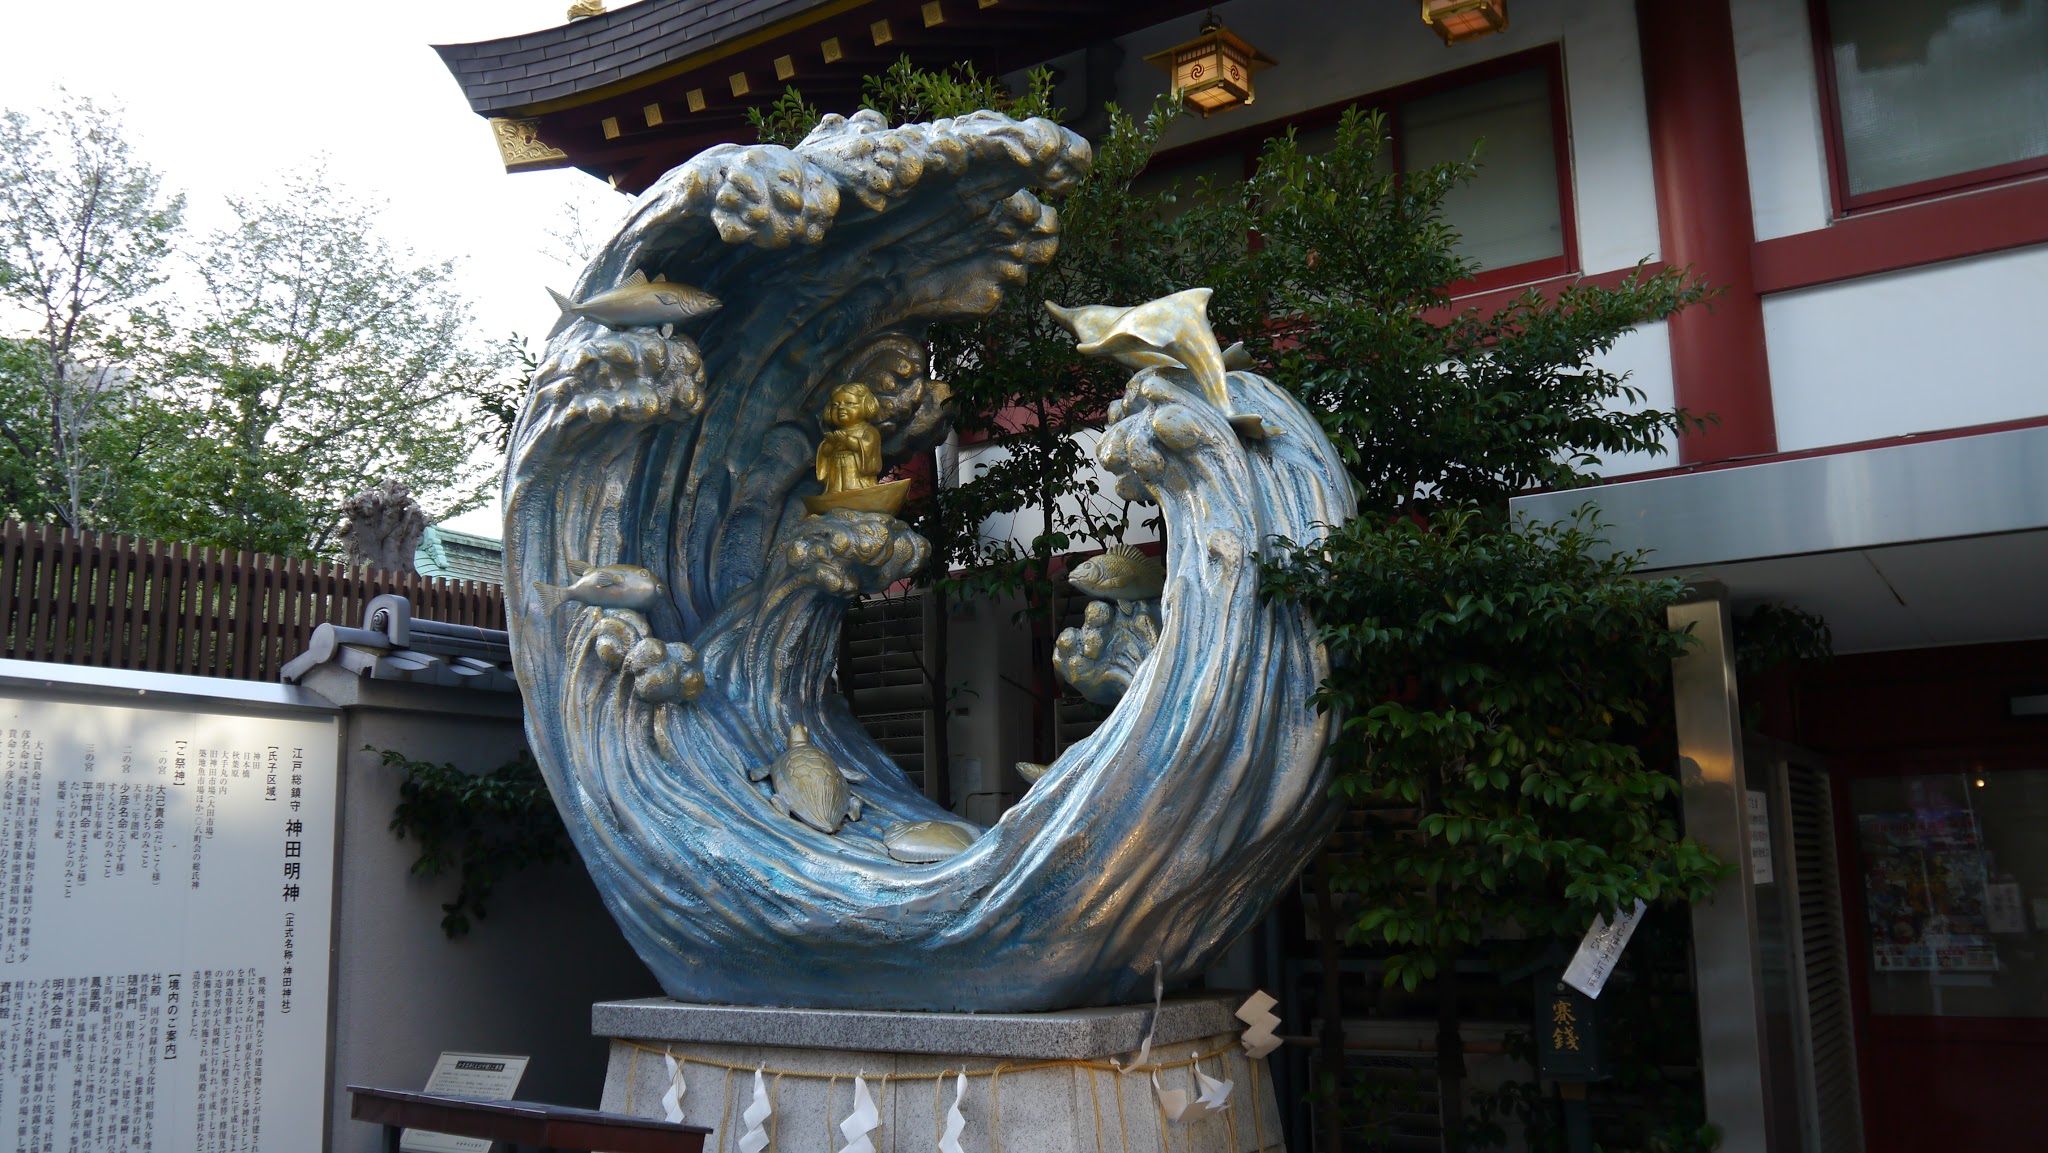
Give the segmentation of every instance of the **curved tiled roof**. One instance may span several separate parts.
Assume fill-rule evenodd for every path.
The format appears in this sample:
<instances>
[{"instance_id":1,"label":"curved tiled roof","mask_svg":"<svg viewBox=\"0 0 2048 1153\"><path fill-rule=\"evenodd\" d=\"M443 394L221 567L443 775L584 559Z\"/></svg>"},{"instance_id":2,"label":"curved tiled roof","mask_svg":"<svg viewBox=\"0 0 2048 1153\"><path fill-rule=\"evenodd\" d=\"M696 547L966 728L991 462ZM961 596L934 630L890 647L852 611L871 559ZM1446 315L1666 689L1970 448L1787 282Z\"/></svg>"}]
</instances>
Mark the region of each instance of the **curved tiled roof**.
<instances>
[{"instance_id":1,"label":"curved tiled roof","mask_svg":"<svg viewBox=\"0 0 2048 1153\"><path fill-rule=\"evenodd\" d=\"M905 58L927 70L967 65L987 76L1003 76L1202 9L1205 0L752 0L643 0L611 12L520 36L436 48L476 113L489 118L508 172L572 166L609 181L622 192L639 193L671 167L712 145L757 140L749 115L793 88L818 107L848 111L859 104L865 80Z\"/></svg>"},{"instance_id":2,"label":"curved tiled roof","mask_svg":"<svg viewBox=\"0 0 2048 1153\"><path fill-rule=\"evenodd\" d=\"M642 0L613 11L536 32L477 43L434 46L475 112L484 116L533 111L543 105L566 106L600 95L607 87L708 52L742 48L749 33L811 15L820 18L862 6L868 0Z\"/></svg>"}]
</instances>

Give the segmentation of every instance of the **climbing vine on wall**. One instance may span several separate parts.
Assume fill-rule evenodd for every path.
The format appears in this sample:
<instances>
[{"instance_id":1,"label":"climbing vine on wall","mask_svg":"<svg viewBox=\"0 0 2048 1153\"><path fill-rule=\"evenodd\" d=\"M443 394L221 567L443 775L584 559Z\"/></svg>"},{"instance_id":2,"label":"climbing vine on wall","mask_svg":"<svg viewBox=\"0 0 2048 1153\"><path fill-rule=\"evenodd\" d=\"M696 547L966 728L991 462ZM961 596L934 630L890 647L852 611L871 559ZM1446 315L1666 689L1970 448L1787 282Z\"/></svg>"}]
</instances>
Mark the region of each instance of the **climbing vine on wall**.
<instances>
[{"instance_id":1,"label":"climbing vine on wall","mask_svg":"<svg viewBox=\"0 0 2048 1153\"><path fill-rule=\"evenodd\" d=\"M369 750L379 752L385 765L405 772L390 827L401 840L411 838L421 849L409 872L429 880L457 870L461 882L454 900L443 905L442 930L451 939L468 934L473 919L484 920L494 888L505 878L527 866L572 860L573 848L538 765L529 751L489 773L470 773L451 765L412 760L395 750Z\"/></svg>"}]
</instances>

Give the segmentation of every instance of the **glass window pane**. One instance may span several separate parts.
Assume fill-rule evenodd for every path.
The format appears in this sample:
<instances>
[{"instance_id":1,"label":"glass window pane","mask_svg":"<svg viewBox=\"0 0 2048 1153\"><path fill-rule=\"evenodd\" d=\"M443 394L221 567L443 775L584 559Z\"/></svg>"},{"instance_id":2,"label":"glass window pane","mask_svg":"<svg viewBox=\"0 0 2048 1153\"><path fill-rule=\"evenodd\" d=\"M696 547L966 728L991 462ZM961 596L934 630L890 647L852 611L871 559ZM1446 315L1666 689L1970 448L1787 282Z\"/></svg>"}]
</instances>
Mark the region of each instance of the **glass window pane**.
<instances>
[{"instance_id":1,"label":"glass window pane","mask_svg":"<svg viewBox=\"0 0 2048 1153\"><path fill-rule=\"evenodd\" d=\"M1827 9L1850 195L1903 186L2048 155L2048 0L1828 0Z\"/></svg>"},{"instance_id":2,"label":"glass window pane","mask_svg":"<svg viewBox=\"0 0 2048 1153\"><path fill-rule=\"evenodd\" d=\"M1411 101L1400 108L1399 127L1403 167L1412 170L1467 157L1478 142L1482 169L1476 179L1445 197L1446 218L1462 235L1458 253L1485 268L1499 268L1564 255L1550 81L1546 69L1536 68Z\"/></svg>"},{"instance_id":3,"label":"glass window pane","mask_svg":"<svg viewBox=\"0 0 2048 1153\"><path fill-rule=\"evenodd\" d=\"M1160 218L1171 221L1184 215L1191 205L1199 184L1206 177L1219 189L1244 181L1245 159L1241 152L1231 151L1176 165L1149 167L1131 183L1131 192L1138 196L1153 196L1171 191L1175 198L1174 204L1163 206Z\"/></svg>"},{"instance_id":4,"label":"glass window pane","mask_svg":"<svg viewBox=\"0 0 2048 1153\"><path fill-rule=\"evenodd\" d=\"M1883 1015L1999 1017L2048 1017L2048 839L2048 770L1978 771L1856 780L1851 793L1869 944L1866 957L1872 1013Z\"/></svg>"},{"instance_id":5,"label":"glass window pane","mask_svg":"<svg viewBox=\"0 0 2048 1153\"><path fill-rule=\"evenodd\" d=\"M1312 128L1297 128L1295 132L1298 150L1303 156L1316 155L1327 151L1336 146L1340 125L1336 122L1329 122ZM1390 144L1382 148L1376 159L1375 169L1382 175L1391 174L1393 161L1393 149Z\"/></svg>"}]
</instances>

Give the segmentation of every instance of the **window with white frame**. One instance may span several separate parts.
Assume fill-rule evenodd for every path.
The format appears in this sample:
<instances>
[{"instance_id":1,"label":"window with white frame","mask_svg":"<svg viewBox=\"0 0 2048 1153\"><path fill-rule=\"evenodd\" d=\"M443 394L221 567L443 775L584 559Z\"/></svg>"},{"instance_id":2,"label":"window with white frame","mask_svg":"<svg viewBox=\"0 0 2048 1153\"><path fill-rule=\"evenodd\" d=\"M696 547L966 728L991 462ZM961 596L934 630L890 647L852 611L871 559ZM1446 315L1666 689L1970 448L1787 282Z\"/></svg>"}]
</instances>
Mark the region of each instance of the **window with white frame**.
<instances>
[{"instance_id":1,"label":"window with white frame","mask_svg":"<svg viewBox=\"0 0 2048 1153\"><path fill-rule=\"evenodd\" d=\"M1853 210L2048 170L2048 0L1819 0L1815 10L1831 134L1830 155L1840 207Z\"/></svg>"},{"instance_id":2,"label":"window with white frame","mask_svg":"<svg viewBox=\"0 0 2048 1153\"><path fill-rule=\"evenodd\" d=\"M1479 175L1471 182L1451 191L1444 200L1445 217L1460 233L1459 253L1485 271L1566 257L1551 79L1546 69L1531 68L1407 101L1396 108L1394 132L1403 171L1462 160L1478 148Z\"/></svg>"},{"instance_id":3,"label":"window with white frame","mask_svg":"<svg viewBox=\"0 0 2048 1153\"><path fill-rule=\"evenodd\" d=\"M1309 153L1326 148L1335 140L1336 121L1350 105L1383 110L1391 143L1385 160L1405 172L1465 158L1478 148L1479 175L1471 182L1450 192L1444 203L1446 218L1461 236L1456 251L1477 266L1472 289L1561 275L1576 270L1569 201L1569 166L1556 51L1547 48L1372 94L1292 119L1300 147ZM1289 126L1276 122L1163 155L1133 187L1146 193L1177 185L1184 203L1198 179L1237 180L1252 168L1265 139Z\"/></svg>"}]
</instances>

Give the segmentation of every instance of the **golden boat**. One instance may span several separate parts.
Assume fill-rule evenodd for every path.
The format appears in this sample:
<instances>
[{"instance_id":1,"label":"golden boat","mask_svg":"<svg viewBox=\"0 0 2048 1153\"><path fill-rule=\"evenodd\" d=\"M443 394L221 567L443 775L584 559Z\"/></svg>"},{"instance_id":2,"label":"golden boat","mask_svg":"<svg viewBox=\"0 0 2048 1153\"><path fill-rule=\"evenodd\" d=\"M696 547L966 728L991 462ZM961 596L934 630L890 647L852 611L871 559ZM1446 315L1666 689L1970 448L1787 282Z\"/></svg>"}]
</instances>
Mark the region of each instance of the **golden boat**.
<instances>
[{"instance_id":1,"label":"golden boat","mask_svg":"<svg viewBox=\"0 0 2048 1153\"><path fill-rule=\"evenodd\" d=\"M833 509L851 509L859 511L879 512L894 516L900 511L909 494L911 480L907 478L832 494L809 495L803 498L806 509L811 515L818 515Z\"/></svg>"}]
</instances>

